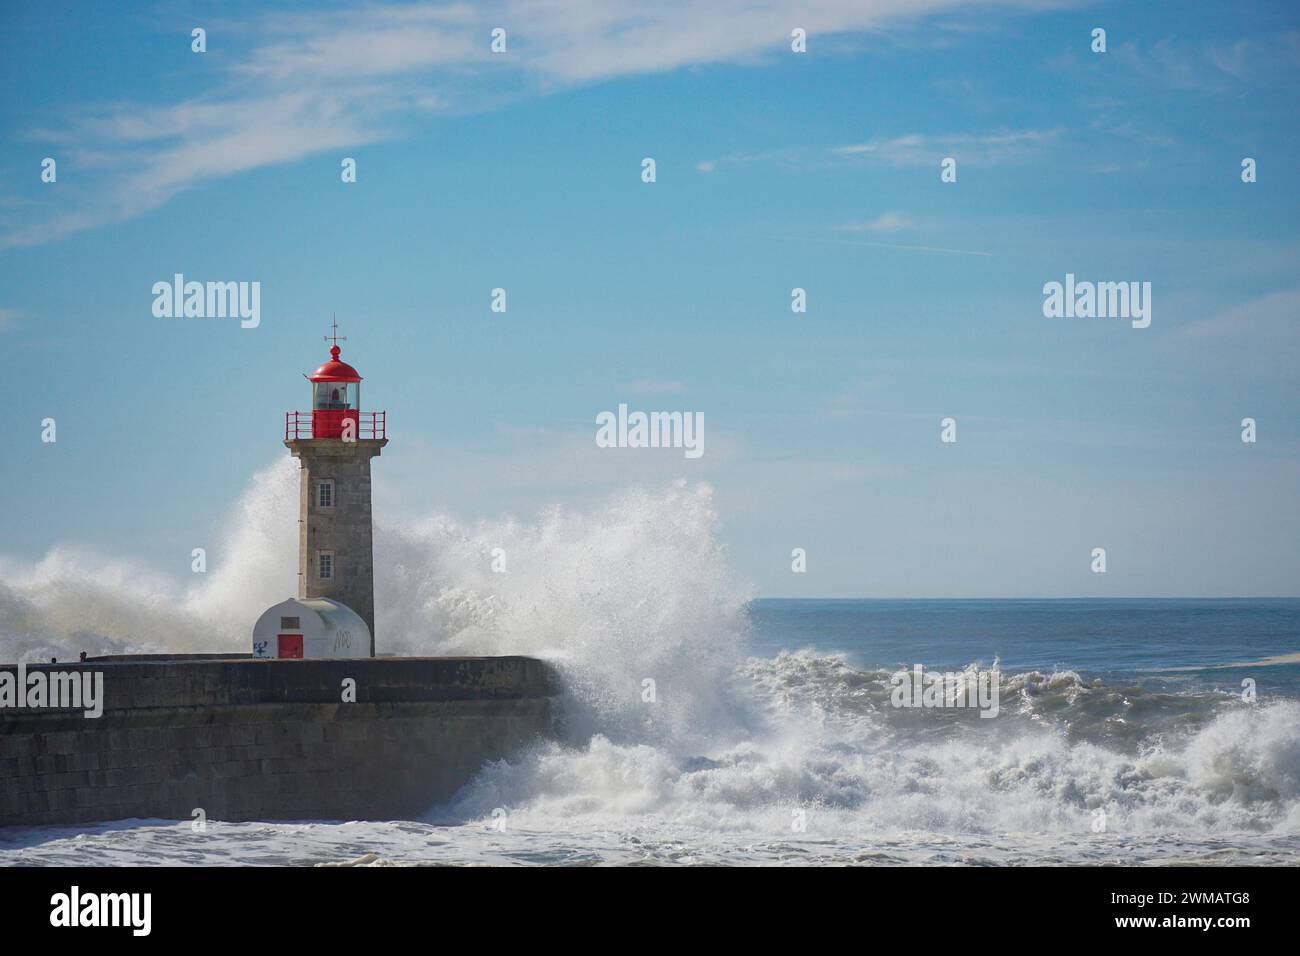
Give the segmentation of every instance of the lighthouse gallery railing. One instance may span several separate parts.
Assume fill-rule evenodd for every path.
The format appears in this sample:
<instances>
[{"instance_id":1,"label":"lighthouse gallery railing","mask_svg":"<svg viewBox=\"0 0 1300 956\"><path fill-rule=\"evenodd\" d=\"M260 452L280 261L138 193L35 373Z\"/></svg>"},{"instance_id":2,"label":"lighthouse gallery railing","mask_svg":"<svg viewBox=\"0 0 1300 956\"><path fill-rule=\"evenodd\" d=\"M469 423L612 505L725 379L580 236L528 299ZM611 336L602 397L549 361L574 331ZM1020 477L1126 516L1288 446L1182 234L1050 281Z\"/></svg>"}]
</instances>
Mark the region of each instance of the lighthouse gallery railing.
<instances>
[{"instance_id":1,"label":"lighthouse gallery railing","mask_svg":"<svg viewBox=\"0 0 1300 956\"><path fill-rule=\"evenodd\" d=\"M305 412L286 411L285 440L305 440L326 438L339 439L343 437L345 421L350 420L355 422L355 439L386 439L386 411L369 412L352 410L319 409Z\"/></svg>"}]
</instances>

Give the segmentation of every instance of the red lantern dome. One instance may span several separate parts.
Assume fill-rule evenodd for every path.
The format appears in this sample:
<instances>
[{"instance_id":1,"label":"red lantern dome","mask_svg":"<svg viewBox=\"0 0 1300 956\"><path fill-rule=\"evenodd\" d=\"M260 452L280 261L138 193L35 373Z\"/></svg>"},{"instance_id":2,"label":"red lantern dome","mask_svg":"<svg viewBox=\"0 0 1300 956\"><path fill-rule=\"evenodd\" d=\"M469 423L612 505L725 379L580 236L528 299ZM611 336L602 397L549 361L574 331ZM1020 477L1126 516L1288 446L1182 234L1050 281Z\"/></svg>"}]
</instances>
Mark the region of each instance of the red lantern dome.
<instances>
[{"instance_id":1,"label":"red lantern dome","mask_svg":"<svg viewBox=\"0 0 1300 956\"><path fill-rule=\"evenodd\" d=\"M331 360L321 365L313 374L308 377L311 382L338 382L359 383L362 379L353 367L339 359L341 349L335 344L330 350Z\"/></svg>"}]
</instances>

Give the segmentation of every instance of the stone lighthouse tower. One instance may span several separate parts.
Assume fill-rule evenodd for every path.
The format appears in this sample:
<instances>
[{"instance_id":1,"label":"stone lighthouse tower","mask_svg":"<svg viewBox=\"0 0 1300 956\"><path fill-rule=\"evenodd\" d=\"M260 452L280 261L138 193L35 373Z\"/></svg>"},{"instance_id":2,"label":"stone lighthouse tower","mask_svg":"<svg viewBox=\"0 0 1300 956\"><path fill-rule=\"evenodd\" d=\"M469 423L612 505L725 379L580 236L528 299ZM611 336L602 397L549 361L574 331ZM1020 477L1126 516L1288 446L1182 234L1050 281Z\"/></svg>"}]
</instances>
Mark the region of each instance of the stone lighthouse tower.
<instances>
[{"instance_id":1,"label":"stone lighthouse tower","mask_svg":"<svg viewBox=\"0 0 1300 956\"><path fill-rule=\"evenodd\" d=\"M369 656L375 655L373 559L370 462L386 444L386 412L361 412L359 392L361 377L352 366L340 360L336 322L329 359L308 377L312 391L311 412L286 412L285 444L300 462L300 491L298 599L327 598L345 605L363 620L370 631Z\"/></svg>"}]
</instances>

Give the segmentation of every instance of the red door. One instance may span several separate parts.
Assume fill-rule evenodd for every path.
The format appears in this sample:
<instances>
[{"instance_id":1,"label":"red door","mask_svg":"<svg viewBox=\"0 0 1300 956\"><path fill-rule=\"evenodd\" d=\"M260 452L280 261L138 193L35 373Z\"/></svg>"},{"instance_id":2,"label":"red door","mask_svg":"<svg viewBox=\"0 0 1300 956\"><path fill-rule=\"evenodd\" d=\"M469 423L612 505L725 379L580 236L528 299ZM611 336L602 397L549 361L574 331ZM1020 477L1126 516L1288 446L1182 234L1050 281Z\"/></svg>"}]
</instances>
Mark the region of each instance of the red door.
<instances>
[{"instance_id":1,"label":"red door","mask_svg":"<svg viewBox=\"0 0 1300 956\"><path fill-rule=\"evenodd\" d=\"M277 658L282 658L303 659L303 635L287 634L278 634Z\"/></svg>"}]
</instances>

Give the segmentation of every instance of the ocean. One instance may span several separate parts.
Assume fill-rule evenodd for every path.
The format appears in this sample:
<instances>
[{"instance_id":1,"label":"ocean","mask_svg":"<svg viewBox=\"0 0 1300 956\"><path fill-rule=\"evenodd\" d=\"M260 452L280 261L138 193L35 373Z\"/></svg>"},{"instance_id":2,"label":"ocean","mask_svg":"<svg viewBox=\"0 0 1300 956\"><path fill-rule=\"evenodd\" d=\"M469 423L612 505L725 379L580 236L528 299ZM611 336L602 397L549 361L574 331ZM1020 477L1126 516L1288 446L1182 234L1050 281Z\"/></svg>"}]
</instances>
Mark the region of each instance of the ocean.
<instances>
[{"instance_id":1,"label":"ocean","mask_svg":"<svg viewBox=\"0 0 1300 956\"><path fill-rule=\"evenodd\" d=\"M1255 863L1296 864L1300 849L1300 600L758 600L745 606L745 636L730 692L744 715L728 735L684 749L598 731L569 747L547 745L515 763L489 767L448 806L433 807L423 822L209 823L201 834L187 824L135 821L100 826L0 831L0 863L343 864L790 864ZM919 662L932 671L999 670L1000 713L990 720L960 709L896 708L890 705L891 674ZM1255 700L1242 699L1246 680L1254 681Z\"/></svg>"},{"instance_id":2,"label":"ocean","mask_svg":"<svg viewBox=\"0 0 1300 956\"><path fill-rule=\"evenodd\" d=\"M709 488L680 482L664 489L630 489L591 512L549 511L534 522L460 522L445 516L376 527L378 642L396 654L531 654L551 660L566 675L570 738L486 767L453 798L415 822L308 821L265 823L122 821L93 826L0 829L0 864L603 865L1297 864L1300 855L1300 600L752 600L730 570ZM30 659L100 652L243 648L256 613L292 591L294 472L278 466L254 480L224 551L232 557L200 583L180 587L142 569L61 553L26 571L0 564L0 657ZM893 674L915 666L998 678L998 713L986 719L976 707L895 707ZM509 554L509 574L492 573L490 555L499 546Z\"/></svg>"}]
</instances>

